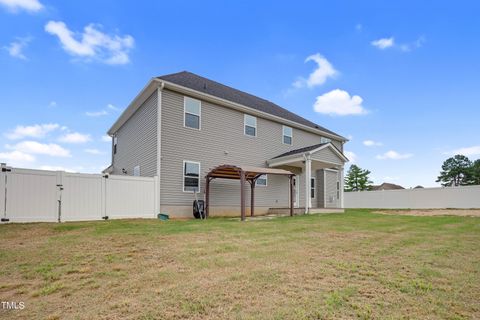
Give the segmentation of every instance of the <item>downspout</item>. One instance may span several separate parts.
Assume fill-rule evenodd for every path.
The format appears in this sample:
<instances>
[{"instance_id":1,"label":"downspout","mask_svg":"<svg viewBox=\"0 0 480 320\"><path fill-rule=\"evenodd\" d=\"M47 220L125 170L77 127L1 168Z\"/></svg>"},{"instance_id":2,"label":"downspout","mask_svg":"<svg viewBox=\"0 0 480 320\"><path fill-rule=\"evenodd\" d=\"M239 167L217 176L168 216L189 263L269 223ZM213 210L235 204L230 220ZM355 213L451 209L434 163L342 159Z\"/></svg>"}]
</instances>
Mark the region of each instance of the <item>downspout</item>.
<instances>
[{"instance_id":1,"label":"downspout","mask_svg":"<svg viewBox=\"0 0 480 320\"><path fill-rule=\"evenodd\" d=\"M155 214L159 214L161 210L161 176L160 178L161 172L161 143L162 139L161 134L162 107L162 93L165 85L162 80L157 88L157 165L156 194L156 200L155 207L156 211Z\"/></svg>"}]
</instances>

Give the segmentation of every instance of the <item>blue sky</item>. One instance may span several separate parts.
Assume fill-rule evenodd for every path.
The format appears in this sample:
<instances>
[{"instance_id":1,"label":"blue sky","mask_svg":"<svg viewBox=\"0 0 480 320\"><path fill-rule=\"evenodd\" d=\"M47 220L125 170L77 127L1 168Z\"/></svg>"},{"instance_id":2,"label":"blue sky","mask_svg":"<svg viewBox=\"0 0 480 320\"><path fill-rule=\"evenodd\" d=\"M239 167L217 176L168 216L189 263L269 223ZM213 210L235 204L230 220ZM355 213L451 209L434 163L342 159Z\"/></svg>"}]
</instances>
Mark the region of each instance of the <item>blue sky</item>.
<instances>
[{"instance_id":1,"label":"blue sky","mask_svg":"<svg viewBox=\"0 0 480 320\"><path fill-rule=\"evenodd\" d=\"M103 139L105 133L122 111L151 77L186 70L199 74L275 102L350 139L345 147L346 153L356 164L371 171L374 183L391 182L410 187L418 185L433 186L443 161L451 154L460 152L474 159L480 158L480 136L478 132L480 113L478 94L480 87L480 42L479 1L317 1L307 2L251 1L92 1L0 0L0 161L21 167L98 172L110 163L110 144Z\"/></svg>"}]
</instances>

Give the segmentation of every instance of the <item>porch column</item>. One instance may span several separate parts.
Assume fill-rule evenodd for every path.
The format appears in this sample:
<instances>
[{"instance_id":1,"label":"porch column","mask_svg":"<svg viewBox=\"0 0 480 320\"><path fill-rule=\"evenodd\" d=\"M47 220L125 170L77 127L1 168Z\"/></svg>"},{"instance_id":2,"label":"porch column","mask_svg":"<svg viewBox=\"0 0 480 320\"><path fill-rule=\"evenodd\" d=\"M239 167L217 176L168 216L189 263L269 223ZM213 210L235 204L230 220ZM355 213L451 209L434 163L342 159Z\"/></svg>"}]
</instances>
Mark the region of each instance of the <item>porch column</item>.
<instances>
[{"instance_id":1,"label":"porch column","mask_svg":"<svg viewBox=\"0 0 480 320\"><path fill-rule=\"evenodd\" d=\"M240 192L241 210L241 221L244 221L245 219L245 194L244 189L245 177L245 173L242 169L240 172L240 182L241 188Z\"/></svg>"},{"instance_id":2,"label":"porch column","mask_svg":"<svg viewBox=\"0 0 480 320\"><path fill-rule=\"evenodd\" d=\"M311 161L310 154L306 154L305 157L305 208L305 214L308 214L311 206Z\"/></svg>"},{"instance_id":3,"label":"porch column","mask_svg":"<svg viewBox=\"0 0 480 320\"><path fill-rule=\"evenodd\" d=\"M255 216L254 215L254 206L255 198L254 194L255 192L255 188L256 180L252 180L250 181L251 187L251 217Z\"/></svg>"},{"instance_id":4,"label":"porch column","mask_svg":"<svg viewBox=\"0 0 480 320\"><path fill-rule=\"evenodd\" d=\"M289 202L290 208L290 216L293 216L293 210L294 202L293 195L294 197L293 190L293 175L290 175L289 178L289 184L290 200L290 204Z\"/></svg>"},{"instance_id":5,"label":"porch column","mask_svg":"<svg viewBox=\"0 0 480 320\"><path fill-rule=\"evenodd\" d=\"M210 191L210 182L211 180L209 176L207 174L206 180L205 197L205 216L208 217L209 215L209 209Z\"/></svg>"},{"instance_id":6,"label":"porch column","mask_svg":"<svg viewBox=\"0 0 480 320\"><path fill-rule=\"evenodd\" d=\"M340 175L340 195L340 206L343 210L344 206L344 166L342 166L339 173Z\"/></svg>"}]
</instances>

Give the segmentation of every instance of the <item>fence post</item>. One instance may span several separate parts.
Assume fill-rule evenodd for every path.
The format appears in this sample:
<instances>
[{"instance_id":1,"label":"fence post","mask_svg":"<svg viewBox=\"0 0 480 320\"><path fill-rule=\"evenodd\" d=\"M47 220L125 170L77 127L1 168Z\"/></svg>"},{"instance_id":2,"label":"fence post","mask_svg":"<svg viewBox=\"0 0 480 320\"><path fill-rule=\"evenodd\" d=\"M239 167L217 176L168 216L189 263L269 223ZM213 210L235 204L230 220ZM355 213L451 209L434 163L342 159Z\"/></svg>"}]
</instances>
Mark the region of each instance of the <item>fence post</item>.
<instances>
[{"instance_id":1,"label":"fence post","mask_svg":"<svg viewBox=\"0 0 480 320\"><path fill-rule=\"evenodd\" d=\"M101 181L101 212L102 210L101 218L105 220L108 219L107 210L107 180L109 176L110 175L106 174L102 176Z\"/></svg>"}]
</instances>

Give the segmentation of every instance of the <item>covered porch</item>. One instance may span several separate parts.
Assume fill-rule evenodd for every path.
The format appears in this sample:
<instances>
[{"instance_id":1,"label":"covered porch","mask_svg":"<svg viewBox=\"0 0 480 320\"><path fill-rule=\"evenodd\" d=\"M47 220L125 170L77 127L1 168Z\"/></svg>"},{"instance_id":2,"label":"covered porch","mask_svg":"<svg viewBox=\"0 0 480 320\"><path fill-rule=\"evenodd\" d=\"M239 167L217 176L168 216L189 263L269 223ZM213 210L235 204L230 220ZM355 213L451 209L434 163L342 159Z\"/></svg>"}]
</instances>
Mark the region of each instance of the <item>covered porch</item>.
<instances>
[{"instance_id":1,"label":"covered porch","mask_svg":"<svg viewBox=\"0 0 480 320\"><path fill-rule=\"evenodd\" d=\"M278 168L288 170L295 174L293 180L294 184L293 199L295 213L318 213L327 211L330 212L336 211L343 212L344 168L344 164L349 161L338 148L334 146L331 142L327 142L306 147L290 151L280 155L267 161L268 166L272 168ZM281 214L285 208L272 208L270 212Z\"/></svg>"}]
</instances>

